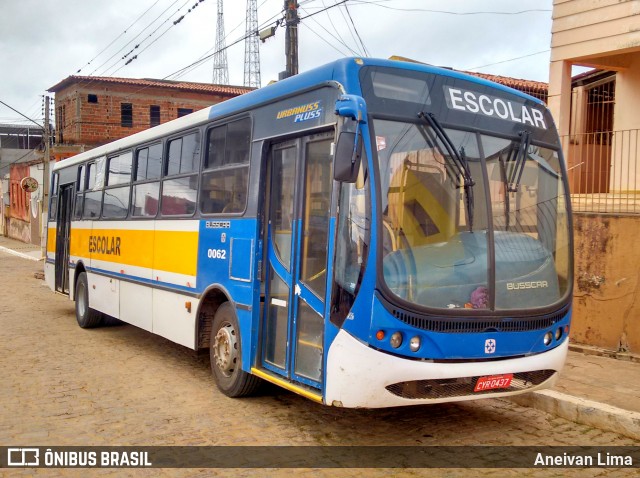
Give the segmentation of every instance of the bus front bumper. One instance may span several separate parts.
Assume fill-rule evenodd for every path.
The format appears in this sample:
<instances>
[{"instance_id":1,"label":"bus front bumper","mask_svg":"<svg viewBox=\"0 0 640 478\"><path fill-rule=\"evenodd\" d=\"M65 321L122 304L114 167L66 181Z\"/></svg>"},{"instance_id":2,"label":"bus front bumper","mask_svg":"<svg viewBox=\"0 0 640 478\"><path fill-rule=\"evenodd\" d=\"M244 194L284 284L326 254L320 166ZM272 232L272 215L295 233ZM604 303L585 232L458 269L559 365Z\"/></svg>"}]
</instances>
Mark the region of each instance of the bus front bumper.
<instances>
[{"instance_id":1,"label":"bus front bumper","mask_svg":"<svg viewBox=\"0 0 640 478\"><path fill-rule=\"evenodd\" d=\"M324 400L327 405L355 408L374 408L438 403L469 400L490 397L510 396L552 386L565 361L568 348L568 339L564 340L560 345L546 352L519 358L458 363L436 363L427 361L411 360L381 352L365 345L341 329L329 349L327 360L326 383ZM510 387L475 391L482 377L510 377Z\"/></svg>"}]
</instances>

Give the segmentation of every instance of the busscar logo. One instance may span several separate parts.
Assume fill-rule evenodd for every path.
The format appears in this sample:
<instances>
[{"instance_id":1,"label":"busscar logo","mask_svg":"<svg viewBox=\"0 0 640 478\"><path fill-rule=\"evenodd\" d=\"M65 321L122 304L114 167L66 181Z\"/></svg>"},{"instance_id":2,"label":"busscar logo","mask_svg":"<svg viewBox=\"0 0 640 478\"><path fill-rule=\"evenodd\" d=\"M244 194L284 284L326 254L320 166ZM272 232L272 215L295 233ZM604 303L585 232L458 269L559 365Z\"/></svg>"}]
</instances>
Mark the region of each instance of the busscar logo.
<instances>
[{"instance_id":1,"label":"busscar logo","mask_svg":"<svg viewBox=\"0 0 640 478\"><path fill-rule=\"evenodd\" d=\"M8 454L7 458L7 462L8 466L17 466L24 467L39 466L39 454L40 452L38 448L8 448L7 452Z\"/></svg>"},{"instance_id":2,"label":"busscar logo","mask_svg":"<svg viewBox=\"0 0 640 478\"><path fill-rule=\"evenodd\" d=\"M548 288L548 281L531 281L529 282L514 282L506 284L507 290L518 290L531 289L544 288Z\"/></svg>"}]
</instances>

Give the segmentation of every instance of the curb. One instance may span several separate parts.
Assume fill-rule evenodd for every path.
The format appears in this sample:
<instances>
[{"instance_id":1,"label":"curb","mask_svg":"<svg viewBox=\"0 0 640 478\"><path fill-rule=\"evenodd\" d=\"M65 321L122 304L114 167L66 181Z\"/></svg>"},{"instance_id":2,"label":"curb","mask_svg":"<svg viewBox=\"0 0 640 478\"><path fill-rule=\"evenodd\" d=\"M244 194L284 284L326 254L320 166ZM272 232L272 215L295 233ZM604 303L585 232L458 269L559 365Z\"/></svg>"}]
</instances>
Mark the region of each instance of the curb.
<instances>
[{"instance_id":1,"label":"curb","mask_svg":"<svg viewBox=\"0 0 640 478\"><path fill-rule=\"evenodd\" d=\"M622 409L598 402L573 396L550 390L543 390L507 398L516 404L537 409L545 412L577 423L620 434L640 441L640 413Z\"/></svg>"},{"instance_id":2,"label":"curb","mask_svg":"<svg viewBox=\"0 0 640 478\"><path fill-rule=\"evenodd\" d=\"M574 343L569 343L569 350L581 353L585 355L591 355L633 362L640 363L640 355L628 352L624 352L609 350L593 346Z\"/></svg>"},{"instance_id":3,"label":"curb","mask_svg":"<svg viewBox=\"0 0 640 478\"><path fill-rule=\"evenodd\" d=\"M40 258L36 258L27 254L21 253L5 247L4 246L0 246L0 252L4 252L18 257L34 261L41 261L44 259Z\"/></svg>"}]
</instances>

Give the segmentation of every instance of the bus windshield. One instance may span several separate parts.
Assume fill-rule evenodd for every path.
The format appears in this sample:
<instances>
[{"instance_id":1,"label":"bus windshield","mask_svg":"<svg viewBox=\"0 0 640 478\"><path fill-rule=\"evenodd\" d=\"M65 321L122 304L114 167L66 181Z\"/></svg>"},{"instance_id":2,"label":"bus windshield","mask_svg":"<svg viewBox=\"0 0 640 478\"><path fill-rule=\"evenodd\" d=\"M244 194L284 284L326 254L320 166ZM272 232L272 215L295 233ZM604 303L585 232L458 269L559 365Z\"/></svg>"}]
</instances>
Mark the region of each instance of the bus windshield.
<instances>
[{"instance_id":1,"label":"bus windshield","mask_svg":"<svg viewBox=\"0 0 640 478\"><path fill-rule=\"evenodd\" d=\"M528 134L510 139L445 127L445 140L437 127L430 123L374 119L374 126L378 160L382 223L382 276L387 288L401 299L427 308L503 310L528 309L550 306L565 297L569 286L569 236L566 201L559 157L556 151L529 143Z\"/></svg>"}]
</instances>

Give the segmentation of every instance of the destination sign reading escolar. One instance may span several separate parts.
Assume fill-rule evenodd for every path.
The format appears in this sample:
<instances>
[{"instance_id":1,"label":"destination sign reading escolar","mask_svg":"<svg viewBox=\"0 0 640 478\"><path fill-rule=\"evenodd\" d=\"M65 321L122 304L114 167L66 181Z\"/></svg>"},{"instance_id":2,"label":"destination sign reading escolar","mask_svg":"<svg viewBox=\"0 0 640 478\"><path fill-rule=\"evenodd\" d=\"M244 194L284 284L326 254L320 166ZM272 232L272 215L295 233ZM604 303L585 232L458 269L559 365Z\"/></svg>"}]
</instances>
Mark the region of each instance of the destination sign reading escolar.
<instances>
[{"instance_id":1,"label":"destination sign reading escolar","mask_svg":"<svg viewBox=\"0 0 640 478\"><path fill-rule=\"evenodd\" d=\"M542 111L533 107L529 107L521 103L511 101L498 97L457 88L445 87L447 91L446 100L449 108L474 113L505 120L529 125L538 128L547 130L547 126L544 119L544 115Z\"/></svg>"}]
</instances>

